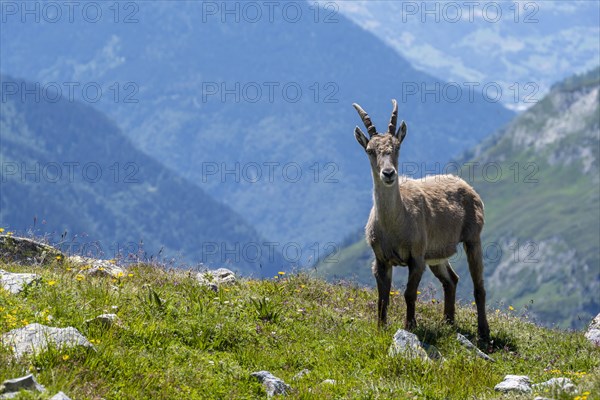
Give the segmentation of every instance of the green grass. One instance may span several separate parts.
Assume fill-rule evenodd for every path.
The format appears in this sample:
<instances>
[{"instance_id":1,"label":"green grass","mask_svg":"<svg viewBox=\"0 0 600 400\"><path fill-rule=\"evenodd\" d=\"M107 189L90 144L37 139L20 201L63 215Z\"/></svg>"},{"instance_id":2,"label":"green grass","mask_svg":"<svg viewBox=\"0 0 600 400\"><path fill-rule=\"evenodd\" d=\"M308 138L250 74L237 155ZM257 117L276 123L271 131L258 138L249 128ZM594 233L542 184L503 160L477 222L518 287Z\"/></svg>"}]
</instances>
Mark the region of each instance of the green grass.
<instances>
[{"instance_id":1,"label":"green grass","mask_svg":"<svg viewBox=\"0 0 600 400\"><path fill-rule=\"evenodd\" d=\"M131 267L121 279L78 277L78 271L63 263L44 268L0 264L0 268L15 272L34 272L42 276L42 281L16 296L0 289L0 333L35 322L58 327L74 326L94 343L95 349L52 350L15 362L8 349L0 348L0 381L32 372L49 390L49 395L63 389L72 399L128 399L265 398L264 389L249 373L266 369L293 387L290 399L388 399L485 399L502 397L492 389L507 374L527 374L536 383L558 376L568 376L579 386L576 395L555 398L568 400L589 390L588 400L600 397L600 350L588 343L582 333L545 329L518 318L519 310L491 311L489 318L494 342L492 355L498 362L490 363L474 357L455 342L456 330L475 338L476 316L473 306L459 307L457 315L457 329L442 323L442 306L423 293L418 304L419 326L415 332L422 340L438 347L447 361L429 363L386 355L393 333L402 326L405 306L401 295L394 295L390 311L390 327L378 330L375 318L376 294L374 290L346 284L334 285L303 273L286 275L270 280L243 280L214 292L198 285L190 271L166 271L147 265ZM84 320L115 309L124 327L87 327ZM297 381L291 378L305 368L312 372ZM320 384L325 379L336 379L336 385Z\"/></svg>"}]
</instances>

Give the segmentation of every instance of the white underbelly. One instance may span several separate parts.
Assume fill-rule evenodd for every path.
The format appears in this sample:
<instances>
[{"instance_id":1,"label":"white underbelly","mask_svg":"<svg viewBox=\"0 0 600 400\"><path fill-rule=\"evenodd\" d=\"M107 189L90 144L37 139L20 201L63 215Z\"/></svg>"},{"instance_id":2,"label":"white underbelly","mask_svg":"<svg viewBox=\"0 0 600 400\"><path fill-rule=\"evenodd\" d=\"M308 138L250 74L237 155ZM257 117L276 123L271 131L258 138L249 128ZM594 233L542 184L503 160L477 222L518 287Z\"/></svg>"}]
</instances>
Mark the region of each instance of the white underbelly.
<instances>
[{"instance_id":1,"label":"white underbelly","mask_svg":"<svg viewBox=\"0 0 600 400\"><path fill-rule=\"evenodd\" d=\"M443 258L439 259L426 259L425 261L427 265L438 265L446 263L449 260L446 258Z\"/></svg>"}]
</instances>

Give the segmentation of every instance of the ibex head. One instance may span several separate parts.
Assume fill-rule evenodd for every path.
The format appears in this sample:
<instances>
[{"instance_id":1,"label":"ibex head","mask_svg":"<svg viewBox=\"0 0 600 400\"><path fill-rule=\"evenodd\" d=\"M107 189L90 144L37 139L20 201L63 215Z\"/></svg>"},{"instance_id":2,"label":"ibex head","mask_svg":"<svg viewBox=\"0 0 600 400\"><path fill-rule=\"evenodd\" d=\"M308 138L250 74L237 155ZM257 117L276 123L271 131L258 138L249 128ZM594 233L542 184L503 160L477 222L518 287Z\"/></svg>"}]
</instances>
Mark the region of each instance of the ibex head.
<instances>
[{"instance_id":1,"label":"ibex head","mask_svg":"<svg viewBox=\"0 0 600 400\"><path fill-rule=\"evenodd\" d=\"M369 157L371 164L374 180L378 177L385 186L392 186L397 181L398 175L398 159L400 146L407 132L407 125L403 120L396 132L398 108L397 101L392 99L393 109L387 131L386 133L378 133L369 116L358 104L354 103L353 106L359 114L369 134L368 139L357 125L354 132L357 140L365 150Z\"/></svg>"}]
</instances>

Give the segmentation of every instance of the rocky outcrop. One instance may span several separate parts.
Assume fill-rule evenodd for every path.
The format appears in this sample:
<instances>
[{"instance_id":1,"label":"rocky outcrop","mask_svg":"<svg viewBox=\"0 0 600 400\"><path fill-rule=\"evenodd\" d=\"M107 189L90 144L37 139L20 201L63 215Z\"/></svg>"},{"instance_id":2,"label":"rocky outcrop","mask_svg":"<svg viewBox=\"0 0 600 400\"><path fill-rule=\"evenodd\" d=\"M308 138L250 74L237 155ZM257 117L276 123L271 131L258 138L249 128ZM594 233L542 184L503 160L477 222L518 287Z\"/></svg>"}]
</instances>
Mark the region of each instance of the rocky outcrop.
<instances>
[{"instance_id":1,"label":"rocky outcrop","mask_svg":"<svg viewBox=\"0 0 600 400\"><path fill-rule=\"evenodd\" d=\"M8 263L13 263L31 265L35 265L48 264L52 262L67 262L81 269L81 273L92 276L99 276L120 277L124 275L124 270L118 266L113 261L107 260L103 260L75 255L70 256L49 245L27 238L17 237L10 235L0 235L0 259Z\"/></svg>"},{"instance_id":2,"label":"rocky outcrop","mask_svg":"<svg viewBox=\"0 0 600 400\"><path fill-rule=\"evenodd\" d=\"M53 261L64 256L60 251L49 245L27 238L17 237L10 235L0 235L0 259L8 263L14 263L26 265L32 265L47 264Z\"/></svg>"}]
</instances>

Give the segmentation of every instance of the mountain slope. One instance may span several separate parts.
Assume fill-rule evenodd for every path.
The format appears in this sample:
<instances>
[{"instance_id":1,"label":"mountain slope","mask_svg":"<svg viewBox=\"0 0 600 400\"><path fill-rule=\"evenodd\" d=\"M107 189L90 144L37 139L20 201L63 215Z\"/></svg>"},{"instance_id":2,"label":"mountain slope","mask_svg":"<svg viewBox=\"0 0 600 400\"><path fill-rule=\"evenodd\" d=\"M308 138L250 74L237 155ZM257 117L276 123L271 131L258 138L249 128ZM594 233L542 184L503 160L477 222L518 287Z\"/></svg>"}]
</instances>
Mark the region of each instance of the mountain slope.
<instances>
[{"instance_id":1,"label":"mountain slope","mask_svg":"<svg viewBox=\"0 0 600 400\"><path fill-rule=\"evenodd\" d=\"M582 322L600 311L600 244L599 157L599 115L600 68L583 75L573 77L554 86L544 99L480 145L465 154L457 163L462 166L463 177L472 183L485 201L486 223L483 235L488 293L491 306L500 301L519 306L527 306L541 322L566 327L582 327ZM322 263L318 268L323 275L341 277L355 274L358 281L373 284L365 258L370 260L370 250L362 238L339 253L339 263ZM461 248L452 261L462 278L459 288L463 298L471 298L472 285L469 278L464 253ZM398 273L397 283L406 281L404 274Z\"/></svg>"},{"instance_id":2,"label":"mountain slope","mask_svg":"<svg viewBox=\"0 0 600 400\"><path fill-rule=\"evenodd\" d=\"M72 23L64 18L55 23L29 23L10 16L4 26L0 51L4 72L18 72L43 83L79 82L75 95L82 96L81 88L93 81L101 86L104 94L96 105L109 114L138 147L145 151L244 215L265 237L282 244L316 245L322 253L329 243L341 240L340 232L359 227L369 200L369 172L353 138L353 127L361 122L350 103L360 102L383 130L389 118L392 97L400 101L401 117L407 120L413 140L406 150L407 160L442 162L476 144L514 114L474 92L472 100L465 91L457 102L434 94L422 99L421 86L444 85L436 78L415 70L406 60L376 38L337 13L327 22L328 12L322 8L317 18L312 2L280 2L271 21L266 7L258 20L224 13L224 2L216 3L216 14L208 13L204 2L139 2L135 23L115 23L109 2L102 5L104 18L93 24L76 17ZM407 96L407 86L418 88L416 94ZM301 16L298 20L290 18L296 6ZM242 9L241 3L234 3L229 10ZM289 9L290 16L282 14L283 8Z\"/></svg>"},{"instance_id":3,"label":"mountain slope","mask_svg":"<svg viewBox=\"0 0 600 400\"><path fill-rule=\"evenodd\" d=\"M248 272L260 273L258 263L251 263L238 252L226 253L214 248L230 248L250 243L262 243L261 237L243 218L224 205L214 200L202 190L136 149L111 120L88 105L63 99L52 102L38 92L38 100L33 92L23 96L22 89L32 88L32 83L2 75L0 94L3 99L0 117L0 155L2 166L0 202L0 227L22 233L32 228L36 217L34 234L55 234L52 241L60 241L61 248L78 253L87 253L108 258L118 257L120 252L136 256L141 251L147 252L147 256L160 256L168 264L172 258L176 262L205 263L219 266L239 257L240 261L230 266ZM265 268L277 271L273 265L263 261ZM67 237L59 237L66 229Z\"/></svg>"},{"instance_id":4,"label":"mountain slope","mask_svg":"<svg viewBox=\"0 0 600 400\"><path fill-rule=\"evenodd\" d=\"M600 34L600 6L598 2L582 1L504 2L480 2L476 3L442 2L431 4L402 1L395 2L363 0L338 3L340 12L383 40L411 62L418 69L450 81L462 82L497 83L504 93L501 100L507 107L522 109L530 106L547 94L552 84L573 74L587 71L600 63L600 45L597 39Z\"/></svg>"}]
</instances>

